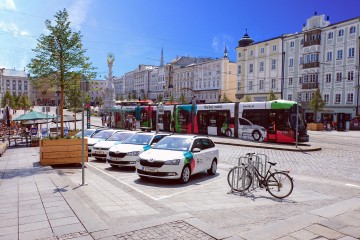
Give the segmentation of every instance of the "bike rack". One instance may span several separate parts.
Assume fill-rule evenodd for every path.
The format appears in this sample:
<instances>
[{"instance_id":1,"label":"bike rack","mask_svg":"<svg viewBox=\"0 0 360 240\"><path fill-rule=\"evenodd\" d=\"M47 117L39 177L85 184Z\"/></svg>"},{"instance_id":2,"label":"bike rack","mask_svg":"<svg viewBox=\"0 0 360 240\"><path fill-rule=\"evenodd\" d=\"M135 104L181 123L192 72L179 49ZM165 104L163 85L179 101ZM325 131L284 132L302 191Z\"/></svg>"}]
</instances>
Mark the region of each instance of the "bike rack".
<instances>
[{"instance_id":1,"label":"bike rack","mask_svg":"<svg viewBox=\"0 0 360 240\"><path fill-rule=\"evenodd\" d=\"M259 185L258 179L255 176L255 174L253 170L254 168L258 170L261 175L265 175L267 171L267 162L269 161L269 157L267 155L258 153L256 154L248 155L240 157L239 157L238 161L238 165L231 168L236 170L232 171L231 188L231 192L233 193L235 188L238 188L239 186L240 181L239 180L241 175L241 185L242 189L245 189L245 185L246 173L245 169L247 165L248 167L249 165L253 166L247 169L251 174L253 179L251 188L254 189ZM245 191L241 191L240 195L245 195Z\"/></svg>"}]
</instances>

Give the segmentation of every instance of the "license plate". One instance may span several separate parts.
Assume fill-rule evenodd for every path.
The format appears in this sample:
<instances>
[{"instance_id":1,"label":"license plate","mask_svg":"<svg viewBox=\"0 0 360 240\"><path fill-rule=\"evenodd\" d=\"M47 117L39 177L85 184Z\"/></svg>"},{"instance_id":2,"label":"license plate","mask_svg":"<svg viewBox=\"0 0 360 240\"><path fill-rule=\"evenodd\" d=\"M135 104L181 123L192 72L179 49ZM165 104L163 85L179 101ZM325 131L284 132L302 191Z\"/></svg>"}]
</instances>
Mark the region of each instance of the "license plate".
<instances>
[{"instance_id":1,"label":"license plate","mask_svg":"<svg viewBox=\"0 0 360 240\"><path fill-rule=\"evenodd\" d=\"M157 169L155 168L144 167L143 170L147 172L157 172Z\"/></svg>"},{"instance_id":2,"label":"license plate","mask_svg":"<svg viewBox=\"0 0 360 240\"><path fill-rule=\"evenodd\" d=\"M96 154L105 154L104 151L95 151Z\"/></svg>"},{"instance_id":3,"label":"license plate","mask_svg":"<svg viewBox=\"0 0 360 240\"><path fill-rule=\"evenodd\" d=\"M121 161L122 159L121 158L111 157L109 158L113 161Z\"/></svg>"}]
</instances>

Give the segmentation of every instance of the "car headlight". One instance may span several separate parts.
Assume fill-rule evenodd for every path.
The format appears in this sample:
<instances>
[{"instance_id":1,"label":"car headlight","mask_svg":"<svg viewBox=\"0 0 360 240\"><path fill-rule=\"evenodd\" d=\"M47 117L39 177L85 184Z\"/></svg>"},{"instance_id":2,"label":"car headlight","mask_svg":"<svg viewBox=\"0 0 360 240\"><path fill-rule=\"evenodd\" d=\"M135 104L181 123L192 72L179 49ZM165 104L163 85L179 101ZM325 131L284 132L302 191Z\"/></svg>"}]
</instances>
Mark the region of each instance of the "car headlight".
<instances>
[{"instance_id":1,"label":"car headlight","mask_svg":"<svg viewBox=\"0 0 360 240\"><path fill-rule=\"evenodd\" d=\"M173 160L169 160L165 161L164 165L179 165L180 161L180 159L175 159Z\"/></svg>"},{"instance_id":2,"label":"car headlight","mask_svg":"<svg viewBox=\"0 0 360 240\"><path fill-rule=\"evenodd\" d=\"M127 155L130 156L138 156L140 153L140 151L135 151L133 152L128 152Z\"/></svg>"}]
</instances>

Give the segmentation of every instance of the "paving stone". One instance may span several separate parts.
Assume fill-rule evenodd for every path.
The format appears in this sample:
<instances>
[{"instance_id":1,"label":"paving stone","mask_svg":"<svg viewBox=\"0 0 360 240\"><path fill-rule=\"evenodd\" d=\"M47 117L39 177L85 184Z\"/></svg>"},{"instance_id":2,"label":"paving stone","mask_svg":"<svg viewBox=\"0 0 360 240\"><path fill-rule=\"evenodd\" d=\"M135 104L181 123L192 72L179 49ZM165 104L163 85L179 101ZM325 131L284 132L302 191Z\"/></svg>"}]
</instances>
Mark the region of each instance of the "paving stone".
<instances>
[{"instance_id":1,"label":"paving stone","mask_svg":"<svg viewBox=\"0 0 360 240\"><path fill-rule=\"evenodd\" d=\"M23 217L19 218L19 224L25 224L37 222L43 221L47 221L48 219L46 215L47 214L42 214L38 215L35 215Z\"/></svg>"},{"instance_id":2,"label":"paving stone","mask_svg":"<svg viewBox=\"0 0 360 240\"><path fill-rule=\"evenodd\" d=\"M8 219L17 218L18 216L18 212L12 212L8 213L0 214L0 221Z\"/></svg>"},{"instance_id":3,"label":"paving stone","mask_svg":"<svg viewBox=\"0 0 360 240\"><path fill-rule=\"evenodd\" d=\"M23 224L19 225L19 232L22 233L20 232L34 231L34 230L50 228L50 225L48 221L39 221L41 222L36 222L25 224Z\"/></svg>"},{"instance_id":4,"label":"paving stone","mask_svg":"<svg viewBox=\"0 0 360 240\"><path fill-rule=\"evenodd\" d=\"M15 240L19 238L18 235L18 233L14 234L12 234L0 236L0 240Z\"/></svg>"},{"instance_id":5,"label":"paving stone","mask_svg":"<svg viewBox=\"0 0 360 240\"><path fill-rule=\"evenodd\" d=\"M23 217L35 215L45 214L45 210L43 209L36 209L32 210L29 210L19 211L19 216L20 218Z\"/></svg>"},{"instance_id":6,"label":"paving stone","mask_svg":"<svg viewBox=\"0 0 360 240\"><path fill-rule=\"evenodd\" d=\"M60 226L54 227L52 228L54 232L55 235L59 236L67 234L80 232L85 231L85 229L82 224L78 223L79 224L75 224Z\"/></svg>"},{"instance_id":7,"label":"paving stone","mask_svg":"<svg viewBox=\"0 0 360 240\"><path fill-rule=\"evenodd\" d=\"M349 226L339 229L340 232L344 234L352 236L352 237L360 239L360 228L358 227Z\"/></svg>"},{"instance_id":8,"label":"paving stone","mask_svg":"<svg viewBox=\"0 0 360 240\"><path fill-rule=\"evenodd\" d=\"M77 217L65 217L67 218L62 218L54 219L50 220L50 223L52 227L55 227L64 225L68 225L77 223L81 223L80 222Z\"/></svg>"},{"instance_id":9,"label":"paving stone","mask_svg":"<svg viewBox=\"0 0 360 240\"><path fill-rule=\"evenodd\" d=\"M319 222L318 224L319 224L334 230L337 230L346 226L348 225L341 220L342 219L331 218L329 219L327 219Z\"/></svg>"},{"instance_id":10,"label":"paving stone","mask_svg":"<svg viewBox=\"0 0 360 240\"><path fill-rule=\"evenodd\" d=\"M314 224L306 228L305 229L315 234L322 236L326 238L332 239L336 238L335 239L345 236L341 233L326 227L322 226L318 224Z\"/></svg>"},{"instance_id":11,"label":"paving stone","mask_svg":"<svg viewBox=\"0 0 360 240\"><path fill-rule=\"evenodd\" d=\"M19 222L18 223L18 218L13 218L11 219L1 220L0 223L0 228L2 227L17 226Z\"/></svg>"},{"instance_id":12,"label":"paving stone","mask_svg":"<svg viewBox=\"0 0 360 240\"><path fill-rule=\"evenodd\" d=\"M1 227L0 230L0 236L6 235L17 234L18 232L18 226L9 226L5 227Z\"/></svg>"},{"instance_id":13,"label":"paving stone","mask_svg":"<svg viewBox=\"0 0 360 240\"><path fill-rule=\"evenodd\" d=\"M310 240L314 239L319 236L315 234L306 230L302 229L303 230L300 230L296 232L290 234L290 236L291 236L299 240Z\"/></svg>"},{"instance_id":14,"label":"paving stone","mask_svg":"<svg viewBox=\"0 0 360 240\"><path fill-rule=\"evenodd\" d=\"M287 236L279 238L276 240L297 240L299 239L290 236Z\"/></svg>"},{"instance_id":15,"label":"paving stone","mask_svg":"<svg viewBox=\"0 0 360 240\"><path fill-rule=\"evenodd\" d=\"M37 239L50 238L54 236L52 231L51 228L47 228L45 229L40 229L32 231L24 232L20 232L19 235L19 240L33 240Z\"/></svg>"},{"instance_id":16,"label":"paving stone","mask_svg":"<svg viewBox=\"0 0 360 240\"><path fill-rule=\"evenodd\" d=\"M358 240L358 239L348 236L344 236L346 237L339 238L338 240Z\"/></svg>"},{"instance_id":17,"label":"paving stone","mask_svg":"<svg viewBox=\"0 0 360 240\"><path fill-rule=\"evenodd\" d=\"M50 213L47 214L48 218L48 219L52 220L50 219L55 219L67 217L73 217L76 215L71 211L67 210L67 211L56 212Z\"/></svg>"}]
</instances>

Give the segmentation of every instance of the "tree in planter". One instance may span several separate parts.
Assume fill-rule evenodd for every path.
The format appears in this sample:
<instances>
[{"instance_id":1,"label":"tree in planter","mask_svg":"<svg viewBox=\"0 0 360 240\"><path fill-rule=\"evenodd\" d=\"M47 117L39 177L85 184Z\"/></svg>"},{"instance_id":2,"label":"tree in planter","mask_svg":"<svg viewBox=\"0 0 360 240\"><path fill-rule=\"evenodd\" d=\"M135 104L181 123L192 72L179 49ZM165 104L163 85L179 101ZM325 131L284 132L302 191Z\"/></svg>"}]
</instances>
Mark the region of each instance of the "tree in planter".
<instances>
[{"instance_id":1,"label":"tree in planter","mask_svg":"<svg viewBox=\"0 0 360 240\"><path fill-rule=\"evenodd\" d=\"M80 110L82 110L82 98L81 100L82 95L80 86L80 82L82 78L82 76L81 75L74 72L72 74L72 78L66 83L68 83L66 87L65 95L67 99L67 104L68 110L74 113L74 128L76 132L76 113Z\"/></svg>"},{"instance_id":2,"label":"tree in planter","mask_svg":"<svg viewBox=\"0 0 360 240\"><path fill-rule=\"evenodd\" d=\"M157 102L162 102L163 100L163 95L161 94L160 93L157 97Z\"/></svg>"},{"instance_id":3,"label":"tree in planter","mask_svg":"<svg viewBox=\"0 0 360 240\"><path fill-rule=\"evenodd\" d=\"M227 96L225 92L223 95L223 99L222 97L221 102L225 103L229 103L232 102Z\"/></svg>"},{"instance_id":4,"label":"tree in planter","mask_svg":"<svg viewBox=\"0 0 360 240\"><path fill-rule=\"evenodd\" d=\"M132 100L136 100L137 98L136 93L132 93L131 98Z\"/></svg>"},{"instance_id":5,"label":"tree in planter","mask_svg":"<svg viewBox=\"0 0 360 240\"><path fill-rule=\"evenodd\" d=\"M18 110L21 108L21 97L23 96L19 95L14 95L13 98L14 102L13 100L13 107L11 108Z\"/></svg>"},{"instance_id":6,"label":"tree in planter","mask_svg":"<svg viewBox=\"0 0 360 240\"><path fill-rule=\"evenodd\" d=\"M279 99L278 98L273 91L272 89L269 94L269 101L275 100Z\"/></svg>"},{"instance_id":7,"label":"tree in planter","mask_svg":"<svg viewBox=\"0 0 360 240\"><path fill-rule=\"evenodd\" d=\"M148 100L147 94L146 93L142 93L142 100Z\"/></svg>"},{"instance_id":8,"label":"tree in planter","mask_svg":"<svg viewBox=\"0 0 360 240\"><path fill-rule=\"evenodd\" d=\"M325 105L325 103L322 98L319 87L317 88L312 99L309 105L311 110L312 109L314 112L314 121L316 122L317 113L323 109Z\"/></svg>"},{"instance_id":9,"label":"tree in planter","mask_svg":"<svg viewBox=\"0 0 360 240\"><path fill-rule=\"evenodd\" d=\"M245 100L245 102L252 102L252 99L250 95L246 95Z\"/></svg>"},{"instance_id":10,"label":"tree in planter","mask_svg":"<svg viewBox=\"0 0 360 240\"><path fill-rule=\"evenodd\" d=\"M174 98L171 94L169 101L169 103L174 103Z\"/></svg>"},{"instance_id":11,"label":"tree in planter","mask_svg":"<svg viewBox=\"0 0 360 240\"><path fill-rule=\"evenodd\" d=\"M81 40L82 36L80 32L73 32L70 27L69 16L65 8L64 10L56 13L54 26L50 20L45 20L45 26L48 31L48 35L43 34L39 37L37 46L33 50L35 56L27 66L31 75L32 82L34 87L38 88L45 83L49 84L53 89L60 89L60 102L59 107L60 123L61 137L64 137L64 121L63 117L64 99L66 83L72 80L73 74L84 75L87 79L96 75L92 72L95 69L92 67L88 57L84 56L86 51L83 47Z\"/></svg>"},{"instance_id":12,"label":"tree in planter","mask_svg":"<svg viewBox=\"0 0 360 240\"><path fill-rule=\"evenodd\" d=\"M179 103L182 104L187 104L188 102L188 101L183 92L182 92L179 98ZM172 100L171 102L173 102Z\"/></svg>"}]
</instances>

